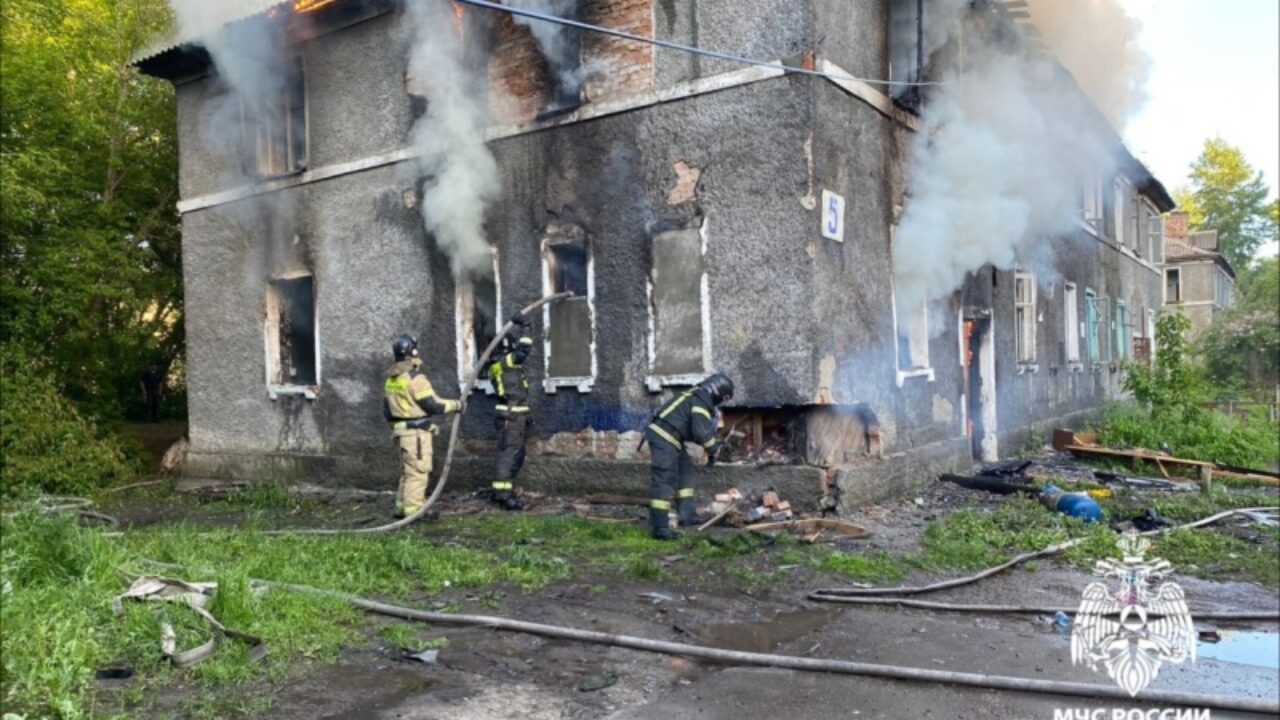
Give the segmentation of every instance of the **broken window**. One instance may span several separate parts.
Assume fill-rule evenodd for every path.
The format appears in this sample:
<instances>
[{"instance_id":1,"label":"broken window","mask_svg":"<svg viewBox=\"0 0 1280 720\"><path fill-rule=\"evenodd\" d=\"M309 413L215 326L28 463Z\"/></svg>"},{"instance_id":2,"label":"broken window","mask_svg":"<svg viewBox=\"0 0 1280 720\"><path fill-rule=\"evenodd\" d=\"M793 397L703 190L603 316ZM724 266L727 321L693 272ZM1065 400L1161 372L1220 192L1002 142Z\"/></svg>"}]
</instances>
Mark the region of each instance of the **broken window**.
<instances>
[{"instance_id":1,"label":"broken window","mask_svg":"<svg viewBox=\"0 0 1280 720\"><path fill-rule=\"evenodd\" d=\"M268 98L250 98L242 95L240 105L242 129L248 169L259 177L268 178L300 172L307 167L307 134L305 104L305 85L301 58L295 58L287 67L284 77L276 94Z\"/></svg>"},{"instance_id":2,"label":"broken window","mask_svg":"<svg viewBox=\"0 0 1280 720\"><path fill-rule=\"evenodd\" d=\"M1080 333L1078 317L1077 294L1077 285L1069 282L1064 285L1064 345L1065 363L1078 363L1080 359L1080 350L1079 345Z\"/></svg>"},{"instance_id":3,"label":"broken window","mask_svg":"<svg viewBox=\"0 0 1280 720\"><path fill-rule=\"evenodd\" d=\"M927 61L925 56L924 17L924 0L891 0L889 8L890 64L890 81L897 83L911 83L923 81L924 67ZM908 108L918 109L921 101L919 86L907 85L889 85L890 91L894 100Z\"/></svg>"},{"instance_id":4,"label":"broken window","mask_svg":"<svg viewBox=\"0 0 1280 720\"><path fill-rule=\"evenodd\" d=\"M687 384L697 381L705 373L707 364L706 349L706 279L704 261L705 247L703 233L696 228L662 233L653 238L649 283L650 305L650 390L657 391L664 384Z\"/></svg>"},{"instance_id":5,"label":"broken window","mask_svg":"<svg viewBox=\"0 0 1280 720\"><path fill-rule=\"evenodd\" d=\"M456 300L457 322L456 327L458 382L463 385L482 352L493 341L499 329L501 301L500 286L498 280L498 254L496 248L491 248L492 266L490 273L478 273L459 279L456 284ZM476 386L487 392L491 390L483 374Z\"/></svg>"},{"instance_id":6,"label":"broken window","mask_svg":"<svg viewBox=\"0 0 1280 720\"><path fill-rule=\"evenodd\" d=\"M1036 287L1034 273L1015 273L1014 283L1015 295L1015 322L1017 359L1018 363L1034 363L1036 359Z\"/></svg>"},{"instance_id":7,"label":"broken window","mask_svg":"<svg viewBox=\"0 0 1280 720\"><path fill-rule=\"evenodd\" d=\"M306 273L273 279L268 286L266 301L266 318L267 382L269 386L314 386L319 384L318 339L313 278Z\"/></svg>"},{"instance_id":8,"label":"broken window","mask_svg":"<svg viewBox=\"0 0 1280 720\"><path fill-rule=\"evenodd\" d=\"M579 227L555 227L543 243L544 288L547 294L570 292L572 297L547 306L543 316L546 326L546 388L552 392L556 386L577 385L580 390L587 390L594 380L595 370L594 346L593 269L588 241Z\"/></svg>"},{"instance_id":9,"label":"broken window","mask_svg":"<svg viewBox=\"0 0 1280 720\"><path fill-rule=\"evenodd\" d=\"M1165 286L1164 301L1166 304L1175 303L1180 303L1182 299L1180 276L1180 268L1167 268L1165 271Z\"/></svg>"},{"instance_id":10,"label":"broken window","mask_svg":"<svg viewBox=\"0 0 1280 720\"><path fill-rule=\"evenodd\" d=\"M1088 361L1094 363L1100 362L1100 349L1098 343L1098 327L1099 323L1098 306L1098 300L1093 290L1086 288L1085 313L1086 320L1085 331Z\"/></svg>"}]
</instances>

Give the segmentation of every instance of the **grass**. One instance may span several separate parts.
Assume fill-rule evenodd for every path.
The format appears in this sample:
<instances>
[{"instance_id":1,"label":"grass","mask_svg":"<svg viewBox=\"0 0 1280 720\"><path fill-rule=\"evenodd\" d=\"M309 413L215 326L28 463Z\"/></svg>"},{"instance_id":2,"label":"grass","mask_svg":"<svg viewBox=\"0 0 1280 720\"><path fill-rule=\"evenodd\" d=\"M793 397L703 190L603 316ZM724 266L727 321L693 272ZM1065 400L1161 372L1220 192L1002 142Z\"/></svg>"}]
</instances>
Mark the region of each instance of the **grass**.
<instances>
[{"instance_id":1,"label":"grass","mask_svg":"<svg viewBox=\"0 0 1280 720\"><path fill-rule=\"evenodd\" d=\"M591 595L605 595L620 581L662 582L690 589L738 590L756 597L810 577L792 570L882 584L900 583L909 572L971 572L1070 538L1085 538L1064 559L1082 568L1115 553L1115 534L1104 524L1088 525L1046 510L1032 499L1013 497L994 510L961 509L929 525L915 552L899 557L881 551L849 552L752 535L687 535L673 544L653 540L637 525L599 523L575 517L485 516L447 519L394 534L370 536L266 536L234 527L210 530L188 525L133 531L118 539L79 527L71 517L52 518L26 513L0 519L0 633L3 643L0 689L5 710L28 718L153 717L160 711L144 703L155 687L182 686L185 699L171 712L178 717L269 716L269 694L251 691L257 681L284 678L301 660L333 661L341 648L377 644L416 652L448 641L430 637L423 625L383 624L372 639L366 617L339 601L282 592L254 593L250 577L298 583L421 606L425 598L440 596L446 612L456 612L460 590L485 611L500 611L511 592L532 592L556 582L584 578ZM207 640L207 628L185 607L132 603L116 618L109 603L131 577L149 571L142 557L187 567L169 574L220 583L211 611L228 627L262 637L270 649L265 661L252 662L245 647L229 642L215 658L190 670L172 670L158 653L161 619L174 624L180 648ZM1251 579L1277 587L1280 531L1261 530L1257 543L1212 529L1179 532L1158 538L1153 552L1170 560L1178 572L1201 576ZM1196 493L1138 494L1123 489L1102 502L1110 519L1132 516L1150 504L1174 523L1197 519L1226 508L1277 504L1275 493L1222 488L1207 496ZM272 508L295 509L286 492L268 488L224 502L252 524L265 521ZM95 689L94 670L108 666L132 666L138 679L112 695Z\"/></svg>"}]
</instances>

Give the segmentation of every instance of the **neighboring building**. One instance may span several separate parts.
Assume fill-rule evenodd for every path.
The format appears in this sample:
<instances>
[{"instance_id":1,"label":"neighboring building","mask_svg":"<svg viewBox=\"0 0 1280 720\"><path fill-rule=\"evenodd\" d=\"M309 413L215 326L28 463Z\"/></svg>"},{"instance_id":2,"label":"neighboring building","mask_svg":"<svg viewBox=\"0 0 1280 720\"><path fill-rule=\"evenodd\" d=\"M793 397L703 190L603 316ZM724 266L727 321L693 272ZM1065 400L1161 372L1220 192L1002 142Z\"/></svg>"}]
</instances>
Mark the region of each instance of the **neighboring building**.
<instances>
[{"instance_id":1,"label":"neighboring building","mask_svg":"<svg viewBox=\"0 0 1280 720\"><path fill-rule=\"evenodd\" d=\"M1184 211L1169 212L1164 221L1164 229L1166 240L1166 254L1164 268L1164 307L1179 311L1187 316L1190 322L1188 337L1194 339L1210 326L1218 316L1233 304L1235 277L1234 268L1218 250L1218 230L1190 231L1188 213Z\"/></svg>"},{"instance_id":2,"label":"neighboring building","mask_svg":"<svg viewBox=\"0 0 1280 720\"><path fill-rule=\"evenodd\" d=\"M731 374L739 388L724 420L757 452L801 456L809 467L716 476L737 484L799 477L792 501L802 508L827 492L846 506L1024 446L1031 433L1078 420L1121 392L1121 361L1146 353L1162 293L1160 215L1174 206L1161 184L1106 130L1120 160L1118 174L1085 181L1078 232L1054 239L1057 277L984 269L946 303L945 319L916 324L940 329L897 341L897 317L928 318L929 308L894 308L890 238L904 199L904 149L918 126L912 103L855 80L806 77L584 35L579 59L607 71L580 90L581 106L539 120L540 110L563 99L565 89L546 79L528 31L503 15L476 9L460 10L459 31L482 45L490 85L516 98L493 108L500 119L487 133L503 175L502 198L487 211L497 281L456 282L447 258L424 229L408 134L423 105L406 88L406 51L398 2L314 1L303 31L289 31L290 5L252 0L242 22L284 22L298 60L280 103L280 132L245 127L258 143L237 158L211 144L212 105L221 91L202 51L190 45L169 46L138 61L144 72L173 80L177 89L191 444L187 473L199 476L284 476L386 487L394 482L396 458L380 415L381 383L395 334L409 330L420 337L427 370L438 389L454 389L495 322L548 291L571 290L577 298L542 314L545 343L533 361L535 441L526 471L530 480L614 488L646 482L635 440L663 395L714 369ZM889 44L890 1L766 3L743 0L582 0L583 20L683 43L725 48L851 77L890 77L889 57L919 57ZM488 482L492 400L478 390L463 425L462 478ZM257 176L238 172L247 159Z\"/></svg>"}]
</instances>

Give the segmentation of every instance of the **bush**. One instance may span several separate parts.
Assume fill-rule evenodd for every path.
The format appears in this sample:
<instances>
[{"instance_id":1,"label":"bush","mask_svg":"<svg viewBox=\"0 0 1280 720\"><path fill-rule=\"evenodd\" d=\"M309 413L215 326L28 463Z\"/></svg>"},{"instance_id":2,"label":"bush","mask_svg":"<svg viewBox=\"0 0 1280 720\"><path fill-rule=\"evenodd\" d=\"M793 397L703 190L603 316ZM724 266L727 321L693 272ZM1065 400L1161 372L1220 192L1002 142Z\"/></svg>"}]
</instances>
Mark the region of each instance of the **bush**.
<instances>
[{"instance_id":1,"label":"bush","mask_svg":"<svg viewBox=\"0 0 1280 720\"><path fill-rule=\"evenodd\" d=\"M1100 432L1100 440L1104 445L1155 448L1167 445L1173 455L1191 459L1264 469L1274 467L1280 460L1280 430L1262 411L1239 418L1229 417L1207 408L1206 403L1211 399L1212 389L1201 368L1189 362L1184 336L1190 322L1179 313L1162 314L1157 323L1157 354L1152 367L1130 364L1126 366L1125 389L1131 392L1136 402L1108 407Z\"/></svg>"},{"instance_id":2,"label":"bush","mask_svg":"<svg viewBox=\"0 0 1280 720\"><path fill-rule=\"evenodd\" d=\"M62 393L49 372L11 347L4 347L3 371L0 375L0 496L9 497L42 491L53 494L81 494L99 486L131 476L137 468L129 461L123 441L97 427L93 420L83 415Z\"/></svg>"}]
</instances>

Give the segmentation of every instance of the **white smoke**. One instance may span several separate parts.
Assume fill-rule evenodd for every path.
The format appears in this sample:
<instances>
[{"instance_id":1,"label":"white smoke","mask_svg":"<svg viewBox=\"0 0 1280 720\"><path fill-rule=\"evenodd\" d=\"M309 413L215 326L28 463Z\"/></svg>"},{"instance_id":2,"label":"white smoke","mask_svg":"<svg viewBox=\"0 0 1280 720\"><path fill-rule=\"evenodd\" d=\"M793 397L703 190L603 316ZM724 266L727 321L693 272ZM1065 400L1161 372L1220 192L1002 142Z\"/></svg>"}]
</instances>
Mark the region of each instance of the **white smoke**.
<instances>
[{"instance_id":1,"label":"white smoke","mask_svg":"<svg viewBox=\"0 0 1280 720\"><path fill-rule=\"evenodd\" d=\"M570 95L574 95L594 69L580 65L580 49L578 43L578 30L560 24L512 14L512 19L517 25L529 28L539 51L547 63L550 71L560 89ZM530 10L567 19L577 19L582 0L505 0L505 4L510 7Z\"/></svg>"},{"instance_id":2,"label":"white smoke","mask_svg":"<svg viewBox=\"0 0 1280 720\"><path fill-rule=\"evenodd\" d=\"M416 152L419 172L427 178L421 212L428 231L434 236L440 248L450 256L455 275L489 275L493 272L489 246L482 231L486 209L499 196L500 186L497 163L485 140L484 132L487 126L487 102L485 93L477 91L477 78L464 61L464 46L446 0L414 0L407 5L406 17L412 36L408 73L424 91L428 103L425 112L412 126L410 138Z\"/></svg>"},{"instance_id":3,"label":"white smoke","mask_svg":"<svg viewBox=\"0 0 1280 720\"><path fill-rule=\"evenodd\" d=\"M1088 100L1054 60L1015 37L982 43L983 32L965 28L962 52L964 66L941 79L948 83L927 92L921 128L914 139L906 205L894 238L895 287L901 307L917 307L921 302L942 300L961 287L967 274L990 264L1002 270L1024 265L1046 278L1055 274L1049 239L1075 229L1079 213L1078 191L1084 179L1113 170L1115 140L1097 120ZM1120 73L1140 65L1132 60L1133 47L1099 40L1083 24L1096 20L1101 10L1079 15L1054 10L1055 24L1045 35L1058 43L1071 42L1074 53L1095 55L1091 66L1108 73ZM1130 93L1110 99L1120 118L1133 106ZM965 0L938 0L943 6L934 16L947 16L946 6L965 6ZM1114 7L1116 0L1090 0L1079 5ZM1134 87L1139 81L1109 82L1107 87ZM1051 4L1076 7L1076 2Z\"/></svg>"},{"instance_id":4,"label":"white smoke","mask_svg":"<svg viewBox=\"0 0 1280 720\"><path fill-rule=\"evenodd\" d=\"M288 78L285 48L286 42L281 25L262 15L243 20L233 18L225 4L203 0L170 0L182 38L204 47L212 59L217 79L224 85L225 92L211 102L202 120L201 131L218 147L229 152L239 152L243 138L241 133L242 119L251 126L274 112L284 92Z\"/></svg>"}]
</instances>

